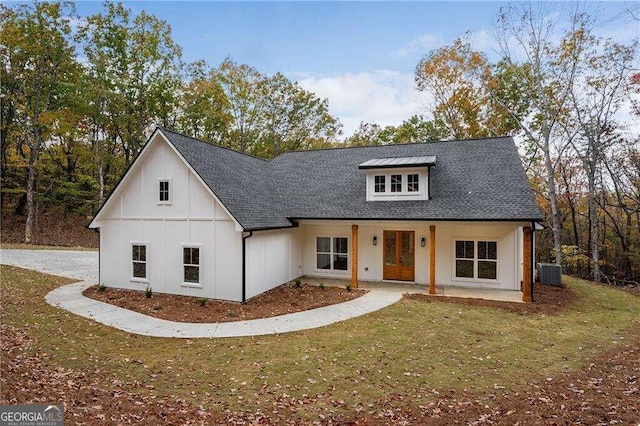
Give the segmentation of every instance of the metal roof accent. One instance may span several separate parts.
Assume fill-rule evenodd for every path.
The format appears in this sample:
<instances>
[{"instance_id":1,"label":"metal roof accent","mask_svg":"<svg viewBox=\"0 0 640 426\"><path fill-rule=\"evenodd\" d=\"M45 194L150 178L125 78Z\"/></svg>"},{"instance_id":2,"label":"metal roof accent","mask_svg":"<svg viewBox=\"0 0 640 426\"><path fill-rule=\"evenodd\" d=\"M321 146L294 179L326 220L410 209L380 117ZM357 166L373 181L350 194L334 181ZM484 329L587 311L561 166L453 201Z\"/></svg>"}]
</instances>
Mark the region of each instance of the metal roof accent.
<instances>
[{"instance_id":1,"label":"metal roof accent","mask_svg":"<svg viewBox=\"0 0 640 426\"><path fill-rule=\"evenodd\" d=\"M436 162L436 156L415 156L413 157L401 157L389 158L371 159L359 165L358 168L361 169L388 168L418 167L421 166L433 166Z\"/></svg>"}]
</instances>

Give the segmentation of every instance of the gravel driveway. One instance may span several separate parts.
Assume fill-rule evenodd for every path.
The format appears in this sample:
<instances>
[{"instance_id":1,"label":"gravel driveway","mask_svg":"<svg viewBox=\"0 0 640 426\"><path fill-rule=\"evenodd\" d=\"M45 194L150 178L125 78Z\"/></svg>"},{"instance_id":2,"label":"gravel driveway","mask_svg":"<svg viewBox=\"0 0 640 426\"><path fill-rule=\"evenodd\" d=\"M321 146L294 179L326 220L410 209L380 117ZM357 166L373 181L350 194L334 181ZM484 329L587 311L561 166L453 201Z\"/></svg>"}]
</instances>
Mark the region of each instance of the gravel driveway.
<instances>
[{"instance_id":1,"label":"gravel driveway","mask_svg":"<svg viewBox=\"0 0 640 426\"><path fill-rule=\"evenodd\" d=\"M84 280L92 280L97 283L98 279L99 258L97 251L76 251L54 250L22 250L4 249L0 251L0 263L8 265L16 266L56 275Z\"/></svg>"}]
</instances>

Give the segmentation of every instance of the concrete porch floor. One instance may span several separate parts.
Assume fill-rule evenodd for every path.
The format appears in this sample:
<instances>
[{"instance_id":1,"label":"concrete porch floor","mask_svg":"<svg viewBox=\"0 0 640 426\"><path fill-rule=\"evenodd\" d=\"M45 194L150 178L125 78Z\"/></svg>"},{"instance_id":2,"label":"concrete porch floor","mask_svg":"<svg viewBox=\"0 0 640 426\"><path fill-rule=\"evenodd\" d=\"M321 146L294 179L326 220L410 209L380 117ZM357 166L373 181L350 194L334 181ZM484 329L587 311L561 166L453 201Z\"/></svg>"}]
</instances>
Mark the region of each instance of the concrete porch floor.
<instances>
[{"instance_id":1,"label":"concrete porch floor","mask_svg":"<svg viewBox=\"0 0 640 426\"><path fill-rule=\"evenodd\" d=\"M444 296L449 297L470 298L499 301L522 303L522 291L474 288L470 288L451 286L443 286L440 285L436 286L436 293L433 297ZM358 288L366 290L379 290L403 294L407 293L428 294L429 287L426 285L419 285L414 283L358 281ZM303 276L300 281L312 285L320 285L321 282L326 286L339 287L343 288L352 281L349 279L341 279L317 277Z\"/></svg>"}]
</instances>

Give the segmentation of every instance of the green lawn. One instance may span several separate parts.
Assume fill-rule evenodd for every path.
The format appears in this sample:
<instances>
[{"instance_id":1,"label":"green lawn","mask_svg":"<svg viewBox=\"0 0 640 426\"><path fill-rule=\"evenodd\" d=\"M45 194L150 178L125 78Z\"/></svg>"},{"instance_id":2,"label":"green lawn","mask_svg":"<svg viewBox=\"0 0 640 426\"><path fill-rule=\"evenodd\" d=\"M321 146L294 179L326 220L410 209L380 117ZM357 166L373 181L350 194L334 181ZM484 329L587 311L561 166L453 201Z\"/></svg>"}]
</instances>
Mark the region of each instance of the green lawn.
<instances>
[{"instance_id":1,"label":"green lawn","mask_svg":"<svg viewBox=\"0 0 640 426\"><path fill-rule=\"evenodd\" d=\"M97 366L112 375L102 384L108 388L113 380L124 382L132 391L165 397L173 394L216 412L224 408L233 411L269 411L284 401L295 401L295 416L316 420L318 413L329 410L347 415L372 407L391 396L419 405L433 401L444 391L466 389L491 405L489 395L497 389L506 392L518 392L528 383L542 382L558 373L584 368L596 354L636 339L640 323L640 299L623 292L570 278L564 281L581 296L560 315L512 314L495 308L466 306L441 302L426 303L407 299L375 313L323 328L274 336L220 339L167 339L136 336L101 325L48 305L43 298L47 291L71 281L2 265L2 323L27 331L36 341L31 350L46 353L50 366L90 371Z\"/></svg>"}]
</instances>

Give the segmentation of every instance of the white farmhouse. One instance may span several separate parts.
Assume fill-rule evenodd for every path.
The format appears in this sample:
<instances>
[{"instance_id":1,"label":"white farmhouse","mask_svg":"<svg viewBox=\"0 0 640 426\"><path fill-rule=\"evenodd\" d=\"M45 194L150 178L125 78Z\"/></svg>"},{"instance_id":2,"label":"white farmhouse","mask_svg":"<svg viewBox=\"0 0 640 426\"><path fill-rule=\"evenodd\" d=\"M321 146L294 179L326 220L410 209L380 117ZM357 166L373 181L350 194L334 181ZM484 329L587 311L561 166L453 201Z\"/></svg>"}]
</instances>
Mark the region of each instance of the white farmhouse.
<instances>
[{"instance_id":1,"label":"white farmhouse","mask_svg":"<svg viewBox=\"0 0 640 426\"><path fill-rule=\"evenodd\" d=\"M541 216L511 137L368 147L341 148L284 153L269 162L158 127L89 226L100 231L100 282L110 287L143 290L150 285L154 291L242 302L299 276L342 278L353 281L409 282L428 286L432 294L442 285L523 291L523 300L530 301L534 253L533 231Z\"/></svg>"}]
</instances>

